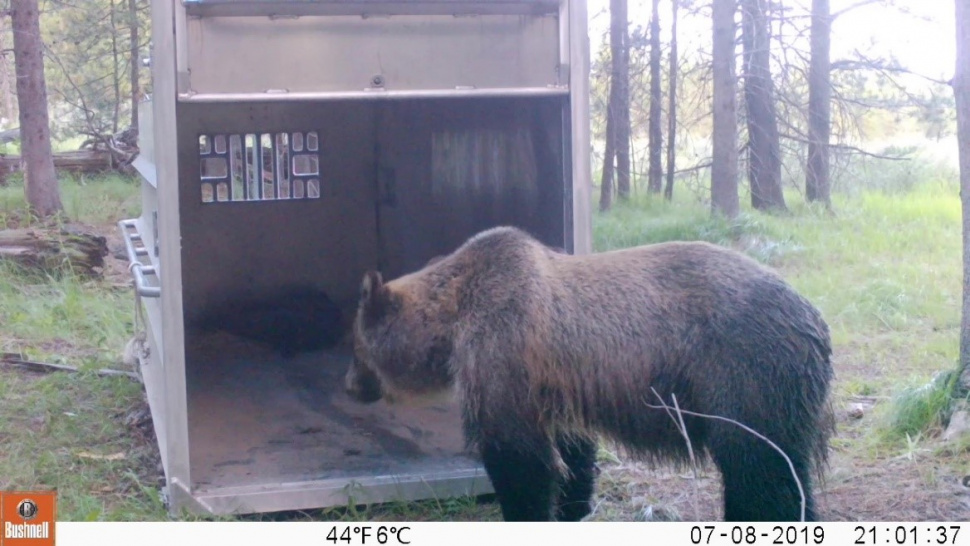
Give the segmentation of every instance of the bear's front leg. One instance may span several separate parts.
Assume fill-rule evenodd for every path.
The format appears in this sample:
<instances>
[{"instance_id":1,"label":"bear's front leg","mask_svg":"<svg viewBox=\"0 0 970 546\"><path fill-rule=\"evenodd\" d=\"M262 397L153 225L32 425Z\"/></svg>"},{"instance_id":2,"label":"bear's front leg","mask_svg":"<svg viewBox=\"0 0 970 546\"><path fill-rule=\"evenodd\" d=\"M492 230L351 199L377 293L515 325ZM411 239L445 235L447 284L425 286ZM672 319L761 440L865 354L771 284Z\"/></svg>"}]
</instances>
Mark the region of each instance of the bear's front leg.
<instances>
[{"instance_id":1,"label":"bear's front leg","mask_svg":"<svg viewBox=\"0 0 970 546\"><path fill-rule=\"evenodd\" d=\"M559 434L556 440L556 445L562 460L567 468L566 474L560 478L556 516L557 521L580 521L592 512L592 500L598 468L596 463L597 445L595 441L589 438Z\"/></svg>"},{"instance_id":2,"label":"bear's front leg","mask_svg":"<svg viewBox=\"0 0 970 546\"><path fill-rule=\"evenodd\" d=\"M551 445L542 448L529 441L529 448L508 442L491 441L483 443L480 450L484 467L495 490L505 521L553 521L553 507L558 476L553 464L553 449Z\"/></svg>"}]
</instances>

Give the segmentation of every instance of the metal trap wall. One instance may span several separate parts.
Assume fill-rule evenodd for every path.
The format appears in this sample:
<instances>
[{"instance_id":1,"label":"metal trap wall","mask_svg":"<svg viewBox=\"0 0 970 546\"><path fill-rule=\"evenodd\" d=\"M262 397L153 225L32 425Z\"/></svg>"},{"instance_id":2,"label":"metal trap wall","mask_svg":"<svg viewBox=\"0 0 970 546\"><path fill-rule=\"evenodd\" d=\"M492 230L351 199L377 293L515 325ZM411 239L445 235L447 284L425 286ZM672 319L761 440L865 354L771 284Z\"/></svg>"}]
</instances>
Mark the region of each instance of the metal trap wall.
<instances>
[{"instance_id":1,"label":"metal trap wall","mask_svg":"<svg viewBox=\"0 0 970 546\"><path fill-rule=\"evenodd\" d=\"M156 32L152 56L153 96L142 104L141 155L135 165L143 175L143 215L120 224L129 242L136 288L147 314L147 350L140 363L159 440L171 506L215 513L242 513L449 496L490 493L490 484L475 456L465 451L455 404L420 409L357 404L342 392L342 377L352 357L348 340L360 279L367 269L380 269L388 279L420 268L433 257L451 252L473 233L507 223L525 228L547 243L576 253L590 251L586 4L575 0L350 2L322 1L235 2L231 0L153 2L153 22L174 21L175 34Z\"/></svg>"}]
</instances>

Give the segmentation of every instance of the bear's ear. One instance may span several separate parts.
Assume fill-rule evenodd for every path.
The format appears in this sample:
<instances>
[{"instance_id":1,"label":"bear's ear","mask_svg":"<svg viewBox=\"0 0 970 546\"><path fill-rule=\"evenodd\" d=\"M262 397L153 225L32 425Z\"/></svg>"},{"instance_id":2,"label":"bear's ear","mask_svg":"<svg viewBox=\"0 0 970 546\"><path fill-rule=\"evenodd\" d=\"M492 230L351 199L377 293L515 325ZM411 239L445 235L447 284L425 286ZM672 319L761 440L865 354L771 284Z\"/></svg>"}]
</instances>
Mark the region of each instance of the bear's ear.
<instances>
[{"instance_id":1,"label":"bear's ear","mask_svg":"<svg viewBox=\"0 0 970 546\"><path fill-rule=\"evenodd\" d=\"M360 289L359 310L364 321L364 325L369 328L379 323L384 316L393 310L392 297L387 287L384 286L381 274L376 271L368 271L363 278Z\"/></svg>"},{"instance_id":2,"label":"bear's ear","mask_svg":"<svg viewBox=\"0 0 970 546\"><path fill-rule=\"evenodd\" d=\"M380 291L383 287L383 281L380 272L372 270L368 270L364 276L360 288L359 303L362 307L368 305Z\"/></svg>"}]
</instances>

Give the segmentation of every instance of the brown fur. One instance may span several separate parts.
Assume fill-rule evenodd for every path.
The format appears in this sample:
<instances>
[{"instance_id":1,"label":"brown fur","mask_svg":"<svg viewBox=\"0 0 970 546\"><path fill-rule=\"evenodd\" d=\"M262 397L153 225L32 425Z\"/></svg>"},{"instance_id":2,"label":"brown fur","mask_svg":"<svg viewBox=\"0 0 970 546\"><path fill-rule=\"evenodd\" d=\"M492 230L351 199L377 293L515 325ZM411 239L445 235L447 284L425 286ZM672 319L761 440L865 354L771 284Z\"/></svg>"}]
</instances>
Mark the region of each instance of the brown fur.
<instances>
[{"instance_id":1,"label":"brown fur","mask_svg":"<svg viewBox=\"0 0 970 546\"><path fill-rule=\"evenodd\" d=\"M686 445L667 413L646 406L659 403L654 390L670 405L673 393L682 409L735 419L770 437L796 462L810 498L810 468L823 464L831 425L827 402L831 374L829 330L817 310L773 272L741 254L711 244L674 242L576 257L551 250L516 228L497 228L475 236L452 254L387 284L374 271L365 276L355 328L355 362L347 377L348 389L362 399L384 396L401 398L437 395L458 386L469 443L504 454L491 464L498 476L502 461L536 454L548 466L561 467L563 441L605 435L649 460L686 461ZM778 493L760 490L785 477L773 456L730 424L685 417L695 449L709 453L726 476L727 516L790 515L791 486ZM515 487L504 484L506 516L545 519L528 502L512 498ZM741 461L756 463L762 458L772 465L765 475L751 475ZM754 512L733 504L740 495L750 497ZM782 508L772 508L780 497L789 503Z\"/></svg>"}]
</instances>

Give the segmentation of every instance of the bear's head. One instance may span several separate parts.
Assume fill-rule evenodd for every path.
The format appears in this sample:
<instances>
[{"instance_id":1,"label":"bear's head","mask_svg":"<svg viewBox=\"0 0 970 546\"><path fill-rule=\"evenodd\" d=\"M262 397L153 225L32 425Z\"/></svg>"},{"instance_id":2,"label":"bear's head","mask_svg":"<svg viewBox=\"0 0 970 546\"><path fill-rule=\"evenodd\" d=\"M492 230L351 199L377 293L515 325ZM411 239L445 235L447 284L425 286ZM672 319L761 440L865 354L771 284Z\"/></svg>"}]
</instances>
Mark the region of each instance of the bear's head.
<instances>
[{"instance_id":1,"label":"bear's head","mask_svg":"<svg viewBox=\"0 0 970 546\"><path fill-rule=\"evenodd\" d=\"M361 284L358 308L353 328L354 342L354 359L345 377L345 388L351 396L361 402L370 403L383 398L389 402L436 402L444 395L449 395L454 382L454 374L449 364L453 343L454 313L449 311L455 306L447 303L448 297L435 289L419 272L384 284L380 272L370 271L365 274Z\"/></svg>"}]
</instances>

